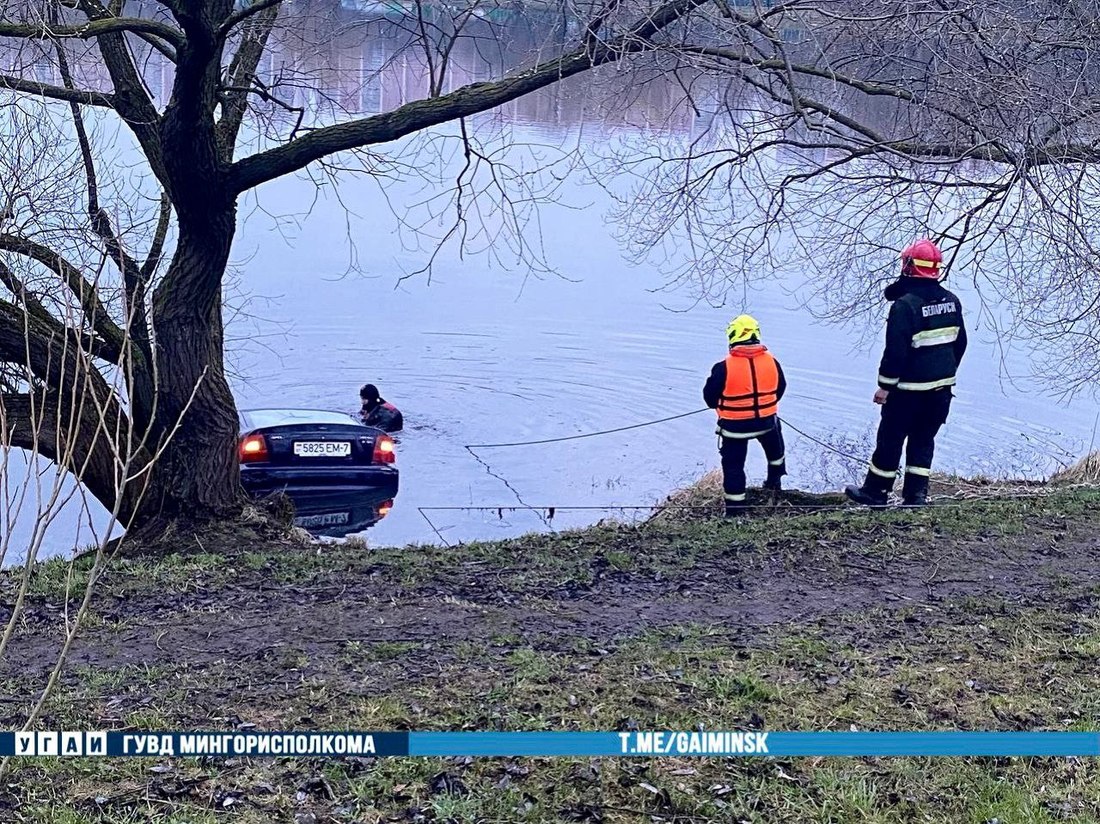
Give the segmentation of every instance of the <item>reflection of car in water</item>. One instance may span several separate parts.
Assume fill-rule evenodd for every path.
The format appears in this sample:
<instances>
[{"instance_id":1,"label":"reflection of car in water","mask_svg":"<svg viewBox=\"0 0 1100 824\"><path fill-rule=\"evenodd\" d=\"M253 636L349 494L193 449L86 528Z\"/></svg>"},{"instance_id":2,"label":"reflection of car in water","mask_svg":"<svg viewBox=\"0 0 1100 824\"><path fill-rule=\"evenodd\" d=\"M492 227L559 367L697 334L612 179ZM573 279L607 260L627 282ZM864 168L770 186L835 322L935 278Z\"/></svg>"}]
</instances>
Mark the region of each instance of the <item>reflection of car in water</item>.
<instances>
[{"instance_id":1,"label":"reflection of car in water","mask_svg":"<svg viewBox=\"0 0 1100 824\"><path fill-rule=\"evenodd\" d=\"M258 496L284 491L295 504L301 526L318 534L345 535L370 526L387 513L398 488L398 474L393 437L376 428L369 427L347 414L328 411L289 409L241 410L239 450L242 484L250 494Z\"/></svg>"},{"instance_id":2,"label":"reflection of car in water","mask_svg":"<svg viewBox=\"0 0 1100 824\"><path fill-rule=\"evenodd\" d=\"M393 505L392 491L386 490L352 490L340 488L333 490L309 490L297 491L288 489L287 493L295 505L296 515L293 523L315 535L330 537L341 537L364 530L372 526L388 514Z\"/></svg>"}]
</instances>

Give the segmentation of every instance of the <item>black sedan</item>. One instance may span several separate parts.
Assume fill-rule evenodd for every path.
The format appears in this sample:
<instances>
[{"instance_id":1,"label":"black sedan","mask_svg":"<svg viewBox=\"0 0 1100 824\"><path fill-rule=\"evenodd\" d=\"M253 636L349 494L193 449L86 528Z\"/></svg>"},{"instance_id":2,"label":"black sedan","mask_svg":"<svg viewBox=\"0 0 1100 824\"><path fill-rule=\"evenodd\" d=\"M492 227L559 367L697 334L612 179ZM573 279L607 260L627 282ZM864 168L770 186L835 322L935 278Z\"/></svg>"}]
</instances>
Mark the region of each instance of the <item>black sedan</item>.
<instances>
[{"instance_id":1,"label":"black sedan","mask_svg":"<svg viewBox=\"0 0 1100 824\"><path fill-rule=\"evenodd\" d=\"M256 409L240 411L240 438L238 447L243 487L252 494L261 495L284 490L294 498L294 493L312 490L383 490L390 498L399 488L394 439L380 429L366 426L348 414L328 411L291 409Z\"/></svg>"}]
</instances>

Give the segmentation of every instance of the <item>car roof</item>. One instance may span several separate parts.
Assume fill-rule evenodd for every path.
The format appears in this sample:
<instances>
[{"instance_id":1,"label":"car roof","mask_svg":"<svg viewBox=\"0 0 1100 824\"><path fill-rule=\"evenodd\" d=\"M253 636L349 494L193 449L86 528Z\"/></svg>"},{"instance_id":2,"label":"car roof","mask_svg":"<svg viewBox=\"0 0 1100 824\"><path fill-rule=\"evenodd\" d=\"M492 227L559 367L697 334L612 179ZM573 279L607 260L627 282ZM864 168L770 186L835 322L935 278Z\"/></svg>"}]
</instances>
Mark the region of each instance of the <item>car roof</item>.
<instances>
[{"instance_id":1,"label":"car roof","mask_svg":"<svg viewBox=\"0 0 1100 824\"><path fill-rule=\"evenodd\" d=\"M253 429L284 425L301 424L336 424L364 426L361 421L347 413L328 410L265 408L240 410L239 415L242 428Z\"/></svg>"}]
</instances>

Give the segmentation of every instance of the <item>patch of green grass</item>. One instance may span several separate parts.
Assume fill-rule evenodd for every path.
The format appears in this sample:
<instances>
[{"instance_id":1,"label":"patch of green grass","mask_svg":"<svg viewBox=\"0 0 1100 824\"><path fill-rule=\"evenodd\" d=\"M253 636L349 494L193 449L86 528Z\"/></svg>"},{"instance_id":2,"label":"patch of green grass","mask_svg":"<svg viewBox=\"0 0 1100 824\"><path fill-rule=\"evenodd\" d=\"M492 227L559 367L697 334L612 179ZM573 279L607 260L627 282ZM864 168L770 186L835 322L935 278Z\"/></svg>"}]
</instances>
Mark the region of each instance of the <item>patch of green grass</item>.
<instances>
[{"instance_id":1,"label":"patch of green grass","mask_svg":"<svg viewBox=\"0 0 1100 824\"><path fill-rule=\"evenodd\" d=\"M246 551L240 556L240 561L245 567L255 570L260 570L267 567L272 557L269 553L253 551Z\"/></svg>"},{"instance_id":2,"label":"patch of green grass","mask_svg":"<svg viewBox=\"0 0 1100 824\"><path fill-rule=\"evenodd\" d=\"M159 707L144 707L126 714L124 722L126 727L140 731L156 731L172 729L172 721L168 711Z\"/></svg>"},{"instance_id":3,"label":"patch of green grass","mask_svg":"<svg viewBox=\"0 0 1100 824\"><path fill-rule=\"evenodd\" d=\"M420 644L408 642L377 642L369 645L365 653L369 657L377 661L389 661L400 657L419 648Z\"/></svg>"},{"instance_id":4,"label":"patch of green grass","mask_svg":"<svg viewBox=\"0 0 1100 824\"><path fill-rule=\"evenodd\" d=\"M74 668L74 674L81 687L89 694L107 693L116 691L140 689L145 686L156 683L170 671L168 667L143 664L111 669L85 666Z\"/></svg>"},{"instance_id":5,"label":"patch of green grass","mask_svg":"<svg viewBox=\"0 0 1100 824\"><path fill-rule=\"evenodd\" d=\"M980 499L915 510L872 511L858 508L836 509L832 497L821 497L831 508L822 510L776 507L763 516L732 521L714 518L644 522L635 526L609 524L558 533L529 535L511 540L463 544L462 551L430 546L376 549L368 553L336 545L305 548L283 545L250 547L231 557L216 553L176 554L158 560L119 558L112 561L103 585L119 595L137 592L186 592L210 587L245 574L261 573L280 583L301 585L330 580L368 567L405 588L463 578L485 568L499 571L493 585L514 592L528 592L537 587L592 583L595 558L600 557L614 570L675 576L708 559L734 554L749 564L763 555L786 558L792 566L804 561L807 552L827 558L839 557L856 545L862 553L890 558L907 557L945 538L997 538L1057 530L1066 520L1089 515L1100 503L1100 492L1089 489L1067 489L1029 498ZM48 561L37 567L32 591L41 597L60 598L70 571L66 561ZM73 581L79 591L91 561L85 558L76 563ZM0 590L12 586L11 574L0 576ZM802 494L798 505L812 504L816 497Z\"/></svg>"},{"instance_id":6,"label":"patch of green grass","mask_svg":"<svg viewBox=\"0 0 1100 824\"><path fill-rule=\"evenodd\" d=\"M71 598L79 598L87 585L89 574L94 564L94 558L89 556L73 559L55 558L36 564L28 588L28 594L45 598L61 599L67 595ZM13 570L12 577L7 583L14 592L16 574Z\"/></svg>"},{"instance_id":7,"label":"patch of green grass","mask_svg":"<svg viewBox=\"0 0 1100 824\"><path fill-rule=\"evenodd\" d=\"M634 566L634 559L627 553L620 551L610 551L605 554L606 560L612 568L622 571L631 570Z\"/></svg>"},{"instance_id":8,"label":"patch of green grass","mask_svg":"<svg viewBox=\"0 0 1100 824\"><path fill-rule=\"evenodd\" d=\"M771 700L774 696L772 688L765 682L756 676L739 674L720 673L710 676L704 687L719 701L732 704L737 703L747 706L762 704Z\"/></svg>"},{"instance_id":9,"label":"patch of green grass","mask_svg":"<svg viewBox=\"0 0 1100 824\"><path fill-rule=\"evenodd\" d=\"M515 650L508 655L506 660L511 667L516 679L527 679L544 680L552 675L556 669L555 663L552 657L537 652L529 648L521 648Z\"/></svg>"},{"instance_id":10,"label":"patch of green grass","mask_svg":"<svg viewBox=\"0 0 1100 824\"><path fill-rule=\"evenodd\" d=\"M117 556L103 561L99 586L120 595L151 591L185 592L225 581L229 566L226 557L215 553L192 553L187 555L174 554L155 559L146 557L130 558ZM35 564L28 590L29 595L57 601L67 598L78 600L82 597L95 561L94 556L85 554L74 559L55 558ZM12 570L0 574L0 591L15 593L18 584L18 571Z\"/></svg>"}]
</instances>

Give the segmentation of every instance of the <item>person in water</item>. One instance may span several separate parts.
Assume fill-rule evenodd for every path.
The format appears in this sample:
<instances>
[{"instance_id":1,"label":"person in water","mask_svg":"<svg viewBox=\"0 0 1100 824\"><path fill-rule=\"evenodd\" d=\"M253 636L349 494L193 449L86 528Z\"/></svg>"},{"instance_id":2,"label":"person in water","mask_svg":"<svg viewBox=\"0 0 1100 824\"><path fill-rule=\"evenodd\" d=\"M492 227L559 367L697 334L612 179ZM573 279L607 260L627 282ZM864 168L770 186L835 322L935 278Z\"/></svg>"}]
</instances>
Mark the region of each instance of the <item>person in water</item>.
<instances>
[{"instance_id":1,"label":"person in water","mask_svg":"<svg viewBox=\"0 0 1100 824\"><path fill-rule=\"evenodd\" d=\"M376 427L388 432L396 432L403 430L403 417L400 411L391 403L382 398L377 387L372 384L367 384L360 389L361 407L360 417L366 425Z\"/></svg>"}]
</instances>

